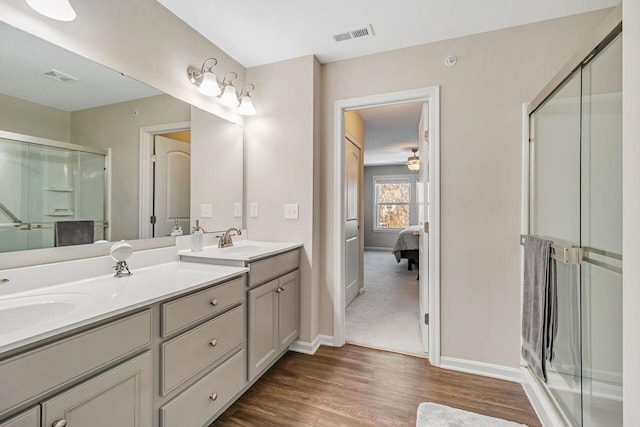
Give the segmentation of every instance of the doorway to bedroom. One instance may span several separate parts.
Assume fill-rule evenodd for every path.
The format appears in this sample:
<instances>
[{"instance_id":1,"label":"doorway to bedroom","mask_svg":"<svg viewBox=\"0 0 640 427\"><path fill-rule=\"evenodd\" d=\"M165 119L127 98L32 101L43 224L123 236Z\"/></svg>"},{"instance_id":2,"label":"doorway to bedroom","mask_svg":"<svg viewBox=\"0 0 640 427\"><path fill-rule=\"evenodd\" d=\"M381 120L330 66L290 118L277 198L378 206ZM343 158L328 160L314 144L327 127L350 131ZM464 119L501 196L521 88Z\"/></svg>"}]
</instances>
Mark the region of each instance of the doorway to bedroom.
<instances>
[{"instance_id":1,"label":"doorway to bedroom","mask_svg":"<svg viewBox=\"0 0 640 427\"><path fill-rule=\"evenodd\" d=\"M421 327L421 285L427 288L427 258L421 259L421 242L428 207L424 202L425 181L428 181L428 162L426 157L421 157L428 135L428 104L423 101L380 106L345 112L345 178L346 182L345 263L346 280L345 301L345 339L349 343L427 358L427 327Z\"/></svg>"}]
</instances>

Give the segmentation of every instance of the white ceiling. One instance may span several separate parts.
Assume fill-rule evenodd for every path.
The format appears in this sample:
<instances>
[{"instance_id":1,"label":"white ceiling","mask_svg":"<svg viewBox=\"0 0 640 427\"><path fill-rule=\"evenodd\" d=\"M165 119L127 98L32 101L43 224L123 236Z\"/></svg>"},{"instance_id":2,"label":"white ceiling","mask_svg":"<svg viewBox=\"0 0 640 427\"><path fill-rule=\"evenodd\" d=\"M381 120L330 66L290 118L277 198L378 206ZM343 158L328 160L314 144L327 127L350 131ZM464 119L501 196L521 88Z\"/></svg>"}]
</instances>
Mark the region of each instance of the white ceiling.
<instances>
[{"instance_id":1,"label":"white ceiling","mask_svg":"<svg viewBox=\"0 0 640 427\"><path fill-rule=\"evenodd\" d=\"M412 155L411 148L418 148L418 129L422 107L422 103L407 103L401 104L358 110L365 123L364 160L365 166L398 164L405 164L408 157Z\"/></svg>"},{"instance_id":2,"label":"white ceiling","mask_svg":"<svg viewBox=\"0 0 640 427\"><path fill-rule=\"evenodd\" d=\"M0 93L66 111L74 111L157 95L162 93L117 72L2 23L0 24ZM61 83L47 78L39 74L52 69L56 70L80 79L77 82Z\"/></svg>"},{"instance_id":3,"label":"white ceiling","mask_svg":"<svg viewBox=\"0 0 640 427\"><path fill-rule=\"evenodd\" d=\"M315 54L323 63L448 39L581 13L617 5L621 0L393 0L251 0L233 1L211 0L157 0L184 21L246 67L250 67L311 54ZM358 39L335 43L331 35L369 24L372 25L375 34L373 38Z\"/></svg>"}]
</instances>

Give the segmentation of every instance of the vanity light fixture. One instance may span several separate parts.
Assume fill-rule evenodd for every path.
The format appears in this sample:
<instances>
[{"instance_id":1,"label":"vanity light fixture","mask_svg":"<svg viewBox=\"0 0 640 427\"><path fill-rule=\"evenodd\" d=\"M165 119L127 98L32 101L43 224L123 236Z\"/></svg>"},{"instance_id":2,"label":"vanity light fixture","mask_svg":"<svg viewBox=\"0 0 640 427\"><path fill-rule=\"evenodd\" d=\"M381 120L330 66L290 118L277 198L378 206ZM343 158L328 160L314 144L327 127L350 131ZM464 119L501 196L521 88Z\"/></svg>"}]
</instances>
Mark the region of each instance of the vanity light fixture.
<instances>
[{"instance_id":1,"label":"vanity light fixture","mask_svg":"<svg viewBox=\"0 0 640 427\"><path fill-rule=\"evenodd\" d=\"M69 2L69 0L25 0L30 7L39 13L54 20L63 21L71 21L75 20L77 15L75 11Z\"/></svg>"},{"instance_id":2,"label":"vanity light fixture","mask_svg":"<svg viewBox=\"0 0 640 427\"><path fill-rule=\"evenodd\" d=\"M249 93L255 89L255 87L253 84L246 84L242 89L239 97L240 103L237 112L243 115L255 115L256 111Z\"/></svg>"},{"instance_id":3,"label":"vanity light fixture","mask_svg":"<svg viewBox=\"0 0 640 427\"><path fill-rule=\"evenodd\" d=\"M419 158L417 154L418 149L414 148L413 150L412 148L413 155L409 157L408 156L407 166L409 170L413 171L417 171L420 169L420 165Z\"/></svg>"},{"instance_id":4,"label":"vanity light fixture","mask_svg":"<svg viewBox=\"0 0 640 427\"><path fill-rule=\"evenodd\" d=\"M187 70L190 82L198 87L198 91L203 95L212 97L219 96L222 92L213 69L217 64L217 59L213 58L209 58L204 61L200 70L190 66ZM213 65L207 65L212 61Z\"/></svg>"},{"instance_id":5,"label":"vanity light fixture","mask_svg":"<svg viewBox=\"0 0 640 427\"><path fill-rule=\"evenodd\" d=\"M234 72L229 72L225 77L222 84L223 88L223 92L219 99L220 103L223 105L231 107L238 107L240 103L237 94L236 89L233 84L233 80L237 79L237 74Z\"/></svg>"},{"instance_id":6,"label":"vanity light fixture","mask_svg":"<svg viewBox=\"0 0 640 427\"><path fill-rule=\"evenodd\" d=\"M245 115L255 115L256 111L249 93L255 89L254 84L247 84L242 87L239 97L234 82L238 77L237 73L233 72L228 72L221 83L219 83L213 70L218 62L216 58L207 58L199 69L190 65L187 69L188 79L193 85L197 86L200 93L207 96L218 97L218 101L223 105L229 107L238 107L238 113ZM37 1L35 0L26 0L29 1Z\"/></svg>"}]
</instances>

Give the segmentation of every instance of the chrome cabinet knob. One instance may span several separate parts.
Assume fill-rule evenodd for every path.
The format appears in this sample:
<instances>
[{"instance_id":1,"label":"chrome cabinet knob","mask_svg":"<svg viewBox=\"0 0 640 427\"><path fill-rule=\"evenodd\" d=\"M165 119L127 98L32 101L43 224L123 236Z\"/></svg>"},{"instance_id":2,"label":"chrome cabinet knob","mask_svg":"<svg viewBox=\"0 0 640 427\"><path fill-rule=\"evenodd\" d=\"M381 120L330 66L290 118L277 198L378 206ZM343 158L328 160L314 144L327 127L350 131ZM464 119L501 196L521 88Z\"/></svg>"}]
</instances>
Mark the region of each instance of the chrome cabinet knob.
<instances>
[{"instance_id":1,"label":"chrome cabinet knob","mask_svg":"<svg viewBox=\"0 0 640 427\"><path fill-rule=\"evenodd\" d=\"M210 302L210 304L213 306L217 306L218 304L218 300L214 298L215 299L211 299Z\"/></svg>"},{"instance_id":2,"label":"chrome cabinet knob","mask_svg":"<svg viewBox=\"0 0 640 427\"><path fill-rule=\"evenodd\" d=\"M52 427L64 427L67 425L67 421L64 419L59 419L61 420L57 420L52 423Z\"/></svg>"},{"instance_id":3,"label":"chrome cabinet knob","mask_svg":"<svg viewBox=\"0 0 640 427\"><path fill-rule=\"evenodd\" d=\"M281 288L278 288L274 291L277 293L281 293L282 292Z\"/></svg>"},{"instance_id":4,"label":"chrome cabinet knob","mask_svg":"<svg viewBox=\"0 0 640 427\"><path fill-rule=\"evenodd\" d=\"M217 346L218 343L216 339L212 339L210 342L210 345L213 347Z\"/></svg>"},{"instance_id":5,"label":"chrome cabinet knob","mask_svg":"<svg viewBox=\"0 0 640 427\"><path fill-rule=\"evenodd\" d=\"M217 400L218 396L217 393L214 393L209 396L212 401L213 401Z\"/></svg>"},{"instance_id":6,"label":"chrome cabinet knob","mask_svg":"<svg viewBox=\"0 0 640 427\"><path fill-rule=\"evenodd\" d=\"M285 287L284 284L281 288L281 291L285 291Z\"/></svg>"}]
</instances>

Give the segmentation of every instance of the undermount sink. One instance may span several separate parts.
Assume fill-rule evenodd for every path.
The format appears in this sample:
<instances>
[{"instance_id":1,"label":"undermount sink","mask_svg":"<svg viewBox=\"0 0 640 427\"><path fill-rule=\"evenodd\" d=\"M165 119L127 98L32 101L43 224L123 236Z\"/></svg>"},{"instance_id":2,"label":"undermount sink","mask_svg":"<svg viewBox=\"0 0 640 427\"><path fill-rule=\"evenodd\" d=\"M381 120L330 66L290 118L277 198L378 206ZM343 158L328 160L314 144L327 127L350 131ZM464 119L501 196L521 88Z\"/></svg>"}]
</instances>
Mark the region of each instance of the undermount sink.
<instances>
[{"instance_id":1,"label":"undermount sink","mask_svg":"<svg viewBox=\"0 0 640 427\"><path fill-rule=\"evenodd\" d=\"M90 295L78 293L70 293L66 294L51 294L4 298L0 299L0 335L31 327L40 323L50 321L55 318L62 317L73 312L83 305L90 303L94 299Z\"/></svg>"}]
</instances>

